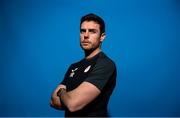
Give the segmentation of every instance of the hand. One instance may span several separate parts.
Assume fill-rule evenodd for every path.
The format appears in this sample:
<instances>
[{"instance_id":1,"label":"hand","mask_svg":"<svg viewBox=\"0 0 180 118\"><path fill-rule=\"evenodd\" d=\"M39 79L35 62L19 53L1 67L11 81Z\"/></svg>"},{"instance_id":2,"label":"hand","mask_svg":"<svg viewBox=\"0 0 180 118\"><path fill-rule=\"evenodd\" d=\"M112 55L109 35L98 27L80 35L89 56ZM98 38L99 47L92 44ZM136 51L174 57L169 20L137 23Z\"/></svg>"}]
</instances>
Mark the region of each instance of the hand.
<instances>
[{"instance_id":1,"label":"hand","mask_svg":"<svg viewBox=\"0 0 180 118\"><path fill-rule=\"evenodd\" d=\"M66 89L64 88L60 88L57 93L57 97L58 95L59 97L63 94L62 93L66 92Z\"/></svg>"}]
</instances>

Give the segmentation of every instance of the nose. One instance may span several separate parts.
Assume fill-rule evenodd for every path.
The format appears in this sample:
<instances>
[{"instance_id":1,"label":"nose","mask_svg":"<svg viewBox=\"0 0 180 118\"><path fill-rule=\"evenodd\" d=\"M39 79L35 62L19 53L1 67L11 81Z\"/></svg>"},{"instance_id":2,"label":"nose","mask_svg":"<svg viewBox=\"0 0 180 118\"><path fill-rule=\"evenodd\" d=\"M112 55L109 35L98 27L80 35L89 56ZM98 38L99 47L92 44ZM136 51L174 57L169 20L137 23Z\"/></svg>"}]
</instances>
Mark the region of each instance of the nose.
<instances>
[{"instance_id":1,"label":"nose","mask_svg":"<svg viewBox=\"0 0 180 118\"><path fill-rule=\"evenodd\" d=\"M85 40L86 39L89 38L89 32L87 30L84 35Z\"/></svg>"}]
</instances>

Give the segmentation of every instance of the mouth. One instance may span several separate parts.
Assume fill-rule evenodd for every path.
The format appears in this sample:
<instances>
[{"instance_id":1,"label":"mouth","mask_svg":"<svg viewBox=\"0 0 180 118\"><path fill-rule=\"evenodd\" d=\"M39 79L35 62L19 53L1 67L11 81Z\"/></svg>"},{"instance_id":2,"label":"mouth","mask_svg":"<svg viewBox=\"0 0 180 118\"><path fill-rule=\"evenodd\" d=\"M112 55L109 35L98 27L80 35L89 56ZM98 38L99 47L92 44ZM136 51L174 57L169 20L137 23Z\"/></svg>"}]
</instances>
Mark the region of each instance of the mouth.
<instances>
[{"instance_id":1,"label":"mouth","mask_svg":"<svg viewBox=\"0 0 180 118\"><path fill-rule=\"evenodd\" d=\"M90 43L88 42L81 42L82 45L88 45Z\"/></svg>"}]
</instances>

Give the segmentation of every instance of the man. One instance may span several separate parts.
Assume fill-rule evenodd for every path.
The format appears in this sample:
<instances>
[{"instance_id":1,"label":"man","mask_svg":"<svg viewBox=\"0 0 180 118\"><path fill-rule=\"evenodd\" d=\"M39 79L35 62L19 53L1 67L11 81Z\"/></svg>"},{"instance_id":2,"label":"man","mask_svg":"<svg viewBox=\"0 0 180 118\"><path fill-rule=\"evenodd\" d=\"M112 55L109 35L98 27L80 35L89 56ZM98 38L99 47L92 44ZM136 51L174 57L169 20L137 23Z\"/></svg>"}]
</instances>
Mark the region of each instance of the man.
<instances>
[{"instance_id":1,"label":"man","mask_svg":"<svg viewBox=\"0 0 180 118\"><path fill-rule=\"evenodd\" d=\"M65 75L64 79L58 86L52 94L51 99L51 106L58 109L65 109L65 117L93 117L91 116L100 117L107 117L108 113L107 108L109 99L114 89L116 82L116 67L113 61L104 54L101 50L101 44L105 38L105 24L102 18L94 14L89 14L82 17L80 25L80 45L83 50L85 54L85 58L78 62L71 65Z\"/></svg>"}]
</instances>

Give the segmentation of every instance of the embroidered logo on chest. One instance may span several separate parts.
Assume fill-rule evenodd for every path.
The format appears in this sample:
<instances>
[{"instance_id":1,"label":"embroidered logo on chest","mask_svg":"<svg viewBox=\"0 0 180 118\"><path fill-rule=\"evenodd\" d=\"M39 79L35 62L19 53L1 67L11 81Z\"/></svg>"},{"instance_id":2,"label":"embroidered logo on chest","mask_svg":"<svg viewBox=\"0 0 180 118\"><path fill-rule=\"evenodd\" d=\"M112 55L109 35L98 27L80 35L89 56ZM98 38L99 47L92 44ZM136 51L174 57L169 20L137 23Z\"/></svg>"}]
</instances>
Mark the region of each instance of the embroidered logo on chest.
<instances>
[{"instance_id":1,"label":"embroidered logo on chest","mask_svg":"<svg viewBox=\"0 0 180 118\"><path fill-rule=\"evenodd\" d=\"M90 70L91 66L90 64L84 71L84 73L88 72Z\"/></svg>"},{"instance_id":2,"label":"embroidered logo on chest","mask_svg":"<svg viewBox=\"0 0 180 118\"><path fill-rule=\"evenodd\" d=\"M70 75L70 77L73 77L75 73L76 70L78 70L78 68L73 69L75 70L72 69Z\"/></svg>"}]
</instances>

